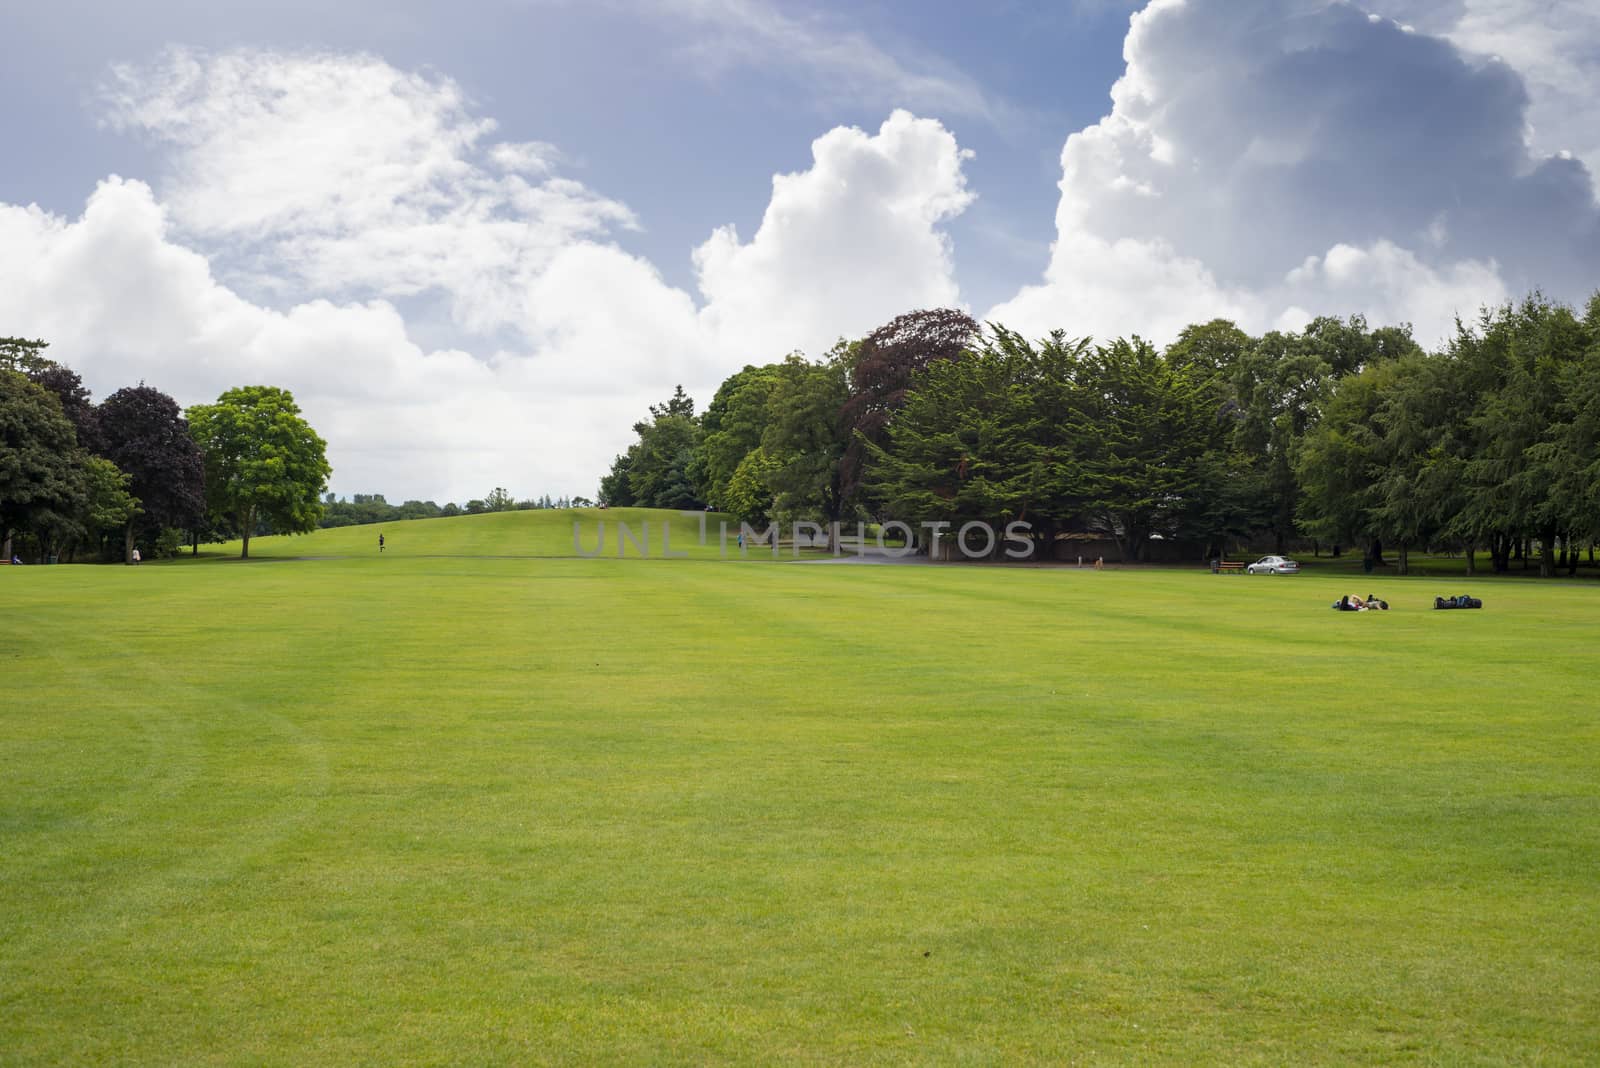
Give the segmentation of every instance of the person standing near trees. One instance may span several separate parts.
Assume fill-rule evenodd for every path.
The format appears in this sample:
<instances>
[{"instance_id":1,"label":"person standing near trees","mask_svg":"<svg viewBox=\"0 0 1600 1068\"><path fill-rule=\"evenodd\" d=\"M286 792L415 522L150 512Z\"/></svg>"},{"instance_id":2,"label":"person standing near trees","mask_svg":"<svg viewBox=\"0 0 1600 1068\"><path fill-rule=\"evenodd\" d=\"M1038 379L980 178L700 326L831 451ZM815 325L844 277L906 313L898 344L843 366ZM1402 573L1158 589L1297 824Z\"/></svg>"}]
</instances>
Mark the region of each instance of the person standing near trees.
<instances>
[{"instance_id":1,"label":"person standing near trees","mask_svg":"<svg viewBox=\"0 0 1600 1068\"><path fill-rule=\"evenodd\" d=\"M385 549L385 536L381 532L378 538L378 546L381 554Z\"/></svg>"}]
</instances>

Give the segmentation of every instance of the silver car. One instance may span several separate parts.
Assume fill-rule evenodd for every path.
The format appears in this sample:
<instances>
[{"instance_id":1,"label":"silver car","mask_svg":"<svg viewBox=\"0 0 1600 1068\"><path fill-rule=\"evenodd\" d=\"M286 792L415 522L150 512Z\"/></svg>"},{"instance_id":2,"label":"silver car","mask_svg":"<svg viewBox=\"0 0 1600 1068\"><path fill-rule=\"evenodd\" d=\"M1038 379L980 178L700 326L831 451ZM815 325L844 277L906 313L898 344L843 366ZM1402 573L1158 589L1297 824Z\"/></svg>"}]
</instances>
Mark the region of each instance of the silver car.
<instances>
[{"instance_id":1,"label":"silver car","mask_svg":"<svg viewBox=\"0 0 1600 1068\"><path fill-rule=\"evenodd\" d=\"M1297 562L1278 555L1268 555L1253 563L1246 566L1247 574L1266 574L1273 575L1298 573L1300 568Z\"/></svg>"}]
</instances>

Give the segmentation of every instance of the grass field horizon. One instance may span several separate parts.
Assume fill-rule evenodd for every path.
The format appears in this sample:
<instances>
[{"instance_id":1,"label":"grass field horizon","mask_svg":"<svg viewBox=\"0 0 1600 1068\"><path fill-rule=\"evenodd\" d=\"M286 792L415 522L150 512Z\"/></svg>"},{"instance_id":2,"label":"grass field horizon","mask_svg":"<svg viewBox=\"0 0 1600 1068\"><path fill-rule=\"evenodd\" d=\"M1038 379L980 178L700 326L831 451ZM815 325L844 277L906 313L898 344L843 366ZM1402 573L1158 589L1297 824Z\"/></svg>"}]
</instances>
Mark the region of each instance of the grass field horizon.
<instances>
[{"instance_id":1,"label":"grass field horizon","mask_svg":"<svg viewBox=\"0 0 1600 1068\"><path fill-rule=\"evenodd\" d=\"M1600 632L1592 581L1374 575L1320 565L1295 578L1214 577L1200 568L742 566L693 545L694 519L674 519L674 560L573 559L569 514L508 513L346 528L250 543L259 566L216 566L228 549L143 567L0 569L0 596L12 621L0 731L10 773L0 810L0 1062L327 1063L753 1062L1586 1063L1600 1047L1600 766L1591 656ZM1390 613L1334 614L1329 601L1370 586L1396 606ZM1432 597L1470 590L1486 600L1479 612L1431 612Z\"/></svg>"},{"instance_id":2,"label":"grass field horizon","mask_svg":"<svg viewBox=\"0 0 1600 1068\"><path fill-rule=\"evenodd\" d=\"M572 523L579 523L582 551L605 559L618 557L619 524L626 523L634 540L625 543L624 556L639 557L637 542L648 524L652 558L662 560L662 525L671 524L670 551L690 559L773 560L771 547L750 545L742 555L737 544L740 522L726 513L704 513L706 544L701 544L700 513L630 507L613 509L583 508L501 512L406 520L320 529L308 535L252 537L249 558L270 559L377 555L377 534L387 535L385 555L486 557L575 558ZM1594 581L1600 574L1593 565L1582 563L1577 576L1540 577L1536 556L1497 575L1490 570L1487 554L1478 553L1476 573L1467 573L1465 556L1412 552L1410 575L1398 576L1393 552L1373 575L1363 571L1361 553L1345 550L1338 558L1324 551L1289 553L1313 574L1372 584L1392 579L1457 579L1467 582L1527 579L1548 583ZM168 563L240 558L240 541L203 544L197 556L186 550ZM1204 561L1130 565L1141 568L1205 570ZM1229 560L1252 560L1271 551L1270 547L1230 550ZM789 528L781 528L778 560L794 560ZM1023 561L1022 566L1071 567L1070 561ZM1012 566L1011 561L956 561L956 565ZM726 554L719 542L719 524L726 524ZM802 548L801 559L826 554ZM853 538L854 524L845 524L843 534Z\"/></svg>"}]
</instances>

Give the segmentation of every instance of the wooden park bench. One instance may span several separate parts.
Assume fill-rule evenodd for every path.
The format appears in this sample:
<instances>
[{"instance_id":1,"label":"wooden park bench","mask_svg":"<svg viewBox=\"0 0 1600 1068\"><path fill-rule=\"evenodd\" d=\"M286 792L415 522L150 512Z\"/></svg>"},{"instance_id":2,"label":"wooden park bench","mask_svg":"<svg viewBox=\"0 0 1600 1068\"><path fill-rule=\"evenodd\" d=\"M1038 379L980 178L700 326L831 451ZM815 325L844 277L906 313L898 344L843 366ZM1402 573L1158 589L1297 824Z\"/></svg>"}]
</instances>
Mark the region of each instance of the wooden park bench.
<instances>
[{"instance_id":1,"label":"wooden park bench","mask_svg":"<svg viewBox=\"0 0 1600 1068\"><path fill-rule=\"evenodd\" d=\"M1243 573L1246 566L1243 562L1219 560L1213 568L1214 573Z\"/></svg>"}]
</instances>

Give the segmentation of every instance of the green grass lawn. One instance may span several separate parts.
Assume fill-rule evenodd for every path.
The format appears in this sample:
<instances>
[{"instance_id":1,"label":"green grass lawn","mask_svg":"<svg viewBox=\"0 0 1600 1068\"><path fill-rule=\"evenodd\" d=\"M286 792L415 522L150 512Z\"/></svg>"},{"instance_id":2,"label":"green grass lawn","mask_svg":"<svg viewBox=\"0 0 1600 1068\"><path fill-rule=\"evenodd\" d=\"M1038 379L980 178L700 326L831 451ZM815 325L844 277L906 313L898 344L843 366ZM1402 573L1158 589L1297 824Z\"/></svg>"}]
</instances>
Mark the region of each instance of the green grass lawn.
<instances>
[{"instance_id":1,"label":"green grass lawn","mask_svg":"<svg viewBox=\"0 0 1600 1068\"><path fill-rule=\"evenodd\" d=\"M771 546L747 545L742 555L738 542L740 523L728 515L631 508L494 513L325 529L306 536L253 538L248 552L255 559L297 559L378 555L378 534L385 535L384 556L494 558L535 558L595 556L602 558L640 558L642 548L648 548L650 560L669 558L748 560L774 558ZM201 558L239 558L239 541L202 547ZM780 531L779 558L794 559L793 546L781 542L790 535ZM809 549L801 555L819 555Z\"/></svg>"},{"instance_id":2,"label":"green grass lawn","mask_svg":"<svg viewBox=\"0 0 1600 1068\"><path fill-rule=\"evenodd\" d=\"M517 513L386 526L392 549L379 558L372 526L251 544L257 562L0 569L7 638L0 650L0 1063L227 1063L231 1064L863 1062L1586 1063L1600 1050L1600 752L1594 665L1600 602L1594 583L1213 576L1202 570L1107 570L750 563L569 558L570 516ZM1390 613L1334 614L1330 601L1371 587L1395 605ZM1485 599L1483 612L1431 612L1432 596L1467 591Z\"/></svg>"}]
</instances>

